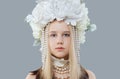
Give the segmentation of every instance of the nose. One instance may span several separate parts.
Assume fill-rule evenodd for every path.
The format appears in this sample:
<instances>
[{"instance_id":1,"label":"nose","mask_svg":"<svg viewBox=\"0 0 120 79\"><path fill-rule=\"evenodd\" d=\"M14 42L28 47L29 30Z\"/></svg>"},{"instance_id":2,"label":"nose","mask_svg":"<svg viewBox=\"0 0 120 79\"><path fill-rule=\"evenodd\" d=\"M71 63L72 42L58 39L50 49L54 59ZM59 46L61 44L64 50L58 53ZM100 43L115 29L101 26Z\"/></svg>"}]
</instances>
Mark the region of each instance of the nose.
<instances>
[{"instance_id":1,"label":"nose","mask_svg":"<svg viewBox=\"0 0 120 79\"><path fill-rule=\"evenodd\" d=\"M63 44L64 43L63 40L62 36L58 36L57 39L57 44Z\"/></svg>"}]
</instances>

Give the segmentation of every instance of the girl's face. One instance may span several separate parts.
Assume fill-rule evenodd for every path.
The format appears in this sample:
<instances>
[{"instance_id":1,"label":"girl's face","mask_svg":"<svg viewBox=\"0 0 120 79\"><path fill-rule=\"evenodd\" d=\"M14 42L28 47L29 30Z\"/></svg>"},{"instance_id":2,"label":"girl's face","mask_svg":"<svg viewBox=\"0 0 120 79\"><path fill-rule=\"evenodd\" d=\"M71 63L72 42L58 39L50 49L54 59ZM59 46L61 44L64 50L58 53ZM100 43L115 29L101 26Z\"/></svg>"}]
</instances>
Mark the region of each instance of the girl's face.
<instances>
[{"instance_id":1,"label":"girl's face","mask_svg":"<svg viewBox=\"0 0 120 79\"><path fill-rule=\"evenodd\" d=\"M71 41L70 30L68 25L63 21L55 21L50 24L48 32L50 33L48 33L49 35L48 39L49 37L48 42L49 40L48 44L50 51L50 53L54 56L58 58L61 58L68 59L70 45Z\"/></svg>"}]
</instances>

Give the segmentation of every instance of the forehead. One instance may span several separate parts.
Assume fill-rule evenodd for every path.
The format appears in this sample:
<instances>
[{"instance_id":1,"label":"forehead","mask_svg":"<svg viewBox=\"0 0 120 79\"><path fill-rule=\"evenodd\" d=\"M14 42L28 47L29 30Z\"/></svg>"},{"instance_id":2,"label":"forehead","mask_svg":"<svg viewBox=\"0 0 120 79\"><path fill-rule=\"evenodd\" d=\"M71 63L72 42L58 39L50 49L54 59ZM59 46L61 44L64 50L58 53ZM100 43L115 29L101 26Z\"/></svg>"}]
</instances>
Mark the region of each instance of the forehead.
<instances>
[{"instance_id":1,"label":"forehead","mask_svg":"<svg viewBox=\"0 0 120 79\"><path fill-rule=\"evenodd\" d=\"M69 26L70 25L68 25L63 21L55 21L51 23L49 27L49 31L54 31L59 32L70 31Z\"/></svg>"}]
</instances>

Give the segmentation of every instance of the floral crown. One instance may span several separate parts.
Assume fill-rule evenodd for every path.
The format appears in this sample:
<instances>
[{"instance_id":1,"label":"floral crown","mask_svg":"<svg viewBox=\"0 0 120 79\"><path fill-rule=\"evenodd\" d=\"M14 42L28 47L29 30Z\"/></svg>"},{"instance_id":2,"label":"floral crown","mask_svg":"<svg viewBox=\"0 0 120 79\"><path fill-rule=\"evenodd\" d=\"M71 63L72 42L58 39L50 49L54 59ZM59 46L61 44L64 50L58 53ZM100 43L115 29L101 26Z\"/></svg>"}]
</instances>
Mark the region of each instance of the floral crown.
<instances>
[{"instance_id":1,"label":"floral crown","mask_svg":"<svg viewBox=\"0 0 120 79\"><path fill-rule=\"evenodd\" d=\"M84 43L85 41L85 32L89 30L93 31L96 30L96 26L95 24L91 24L90 21L89 17L88 16L88 8L85 7L85 3L84 3L79 0L38 0L37 3L36 7L33 9L32 14L30 14L26 17L26 21L30 24L31 27L33 32L33 36L35 39L35 41L33 45L36 46L34 45L39 45L40 43L41 36L41 32L46 25L50 22L51 22L56 19L58 21L64 20L65 23L70 24L73 26L74 26L82 33L80 37L81 37L81 42L79 43Z\"/></svg>"}]
</instances>

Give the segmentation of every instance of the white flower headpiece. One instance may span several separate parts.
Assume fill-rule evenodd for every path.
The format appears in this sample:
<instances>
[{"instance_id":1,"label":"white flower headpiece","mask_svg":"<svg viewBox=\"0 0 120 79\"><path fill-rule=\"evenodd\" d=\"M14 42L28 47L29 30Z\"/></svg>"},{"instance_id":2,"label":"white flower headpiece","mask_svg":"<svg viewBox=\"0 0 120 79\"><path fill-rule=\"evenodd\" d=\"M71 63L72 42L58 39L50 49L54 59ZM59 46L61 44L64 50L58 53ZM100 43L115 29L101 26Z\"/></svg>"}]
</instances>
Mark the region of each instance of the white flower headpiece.
<instances>
[{"instance_id":1,"label":"white flower headpiece","mask_svg":"<svg viewBox=\"0 0 120 79\"><path fill-rule=\"evenodd\" d=\"M96 28L95 24L90 24L90 19L88 17L88 8L85 7L85 3L81 3L80 0L38 0L37 3L36 7L33 9L32 14L28 15L26 18L26 20L30 25L33 31L33 36L35 39L34 45L36 45L40 43L41 36L41 32L44 27L50 22L52 22L55 18L58 21L64 20L67 24L71 24L71 25L76 27L77 28L81 31L80 38L81 42L79 43L84 43L85 41L85 33L87 30L91 30L92 31L96 30Z\"/></svg>"}]
</instances>

